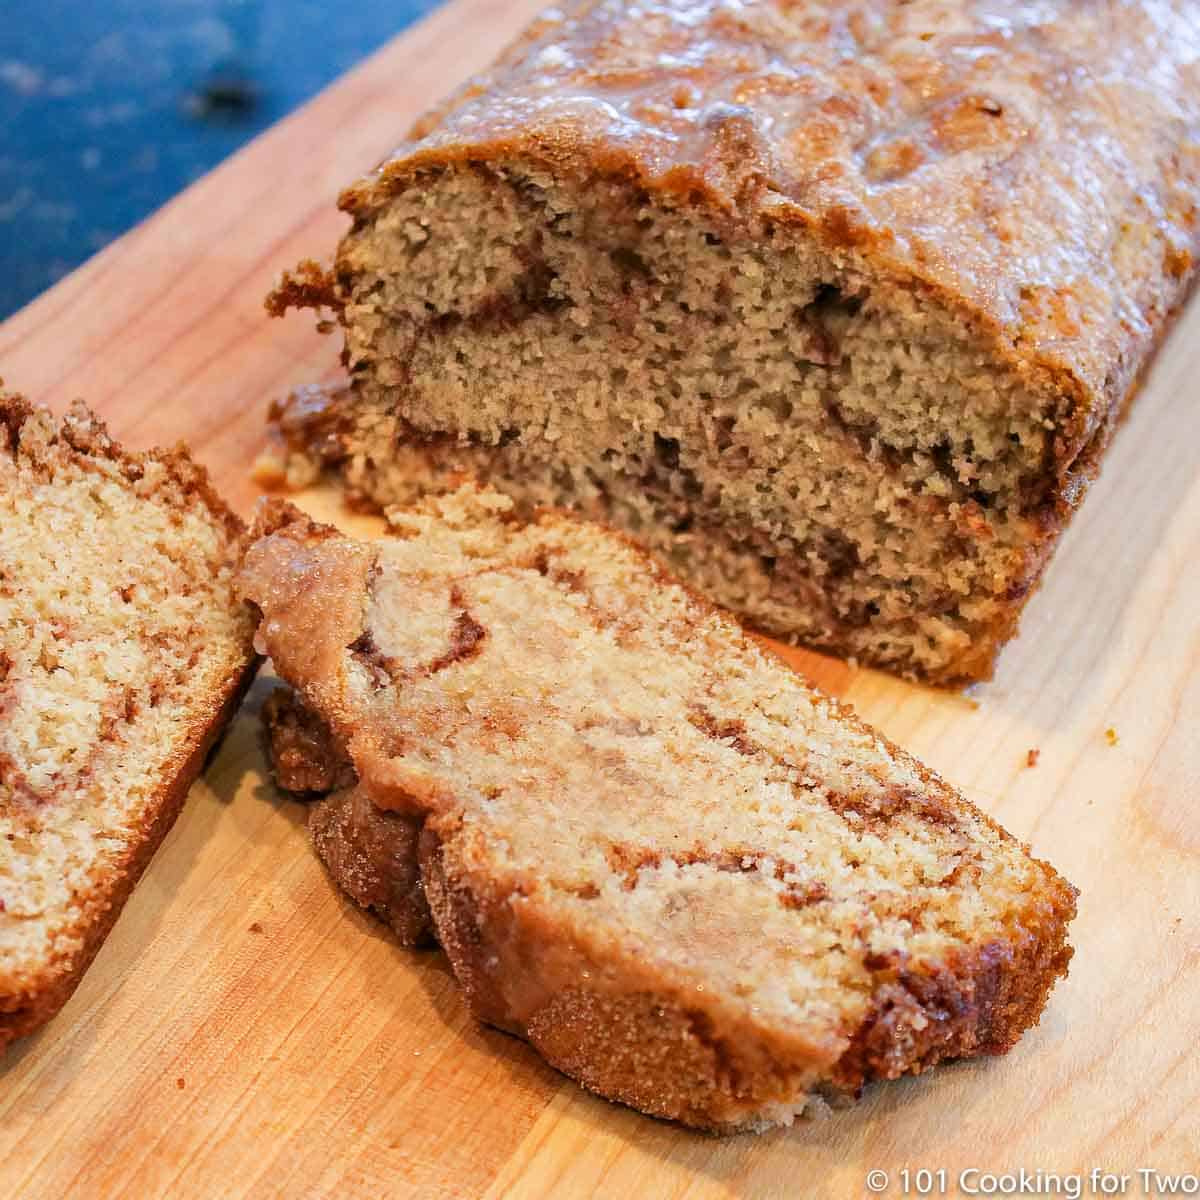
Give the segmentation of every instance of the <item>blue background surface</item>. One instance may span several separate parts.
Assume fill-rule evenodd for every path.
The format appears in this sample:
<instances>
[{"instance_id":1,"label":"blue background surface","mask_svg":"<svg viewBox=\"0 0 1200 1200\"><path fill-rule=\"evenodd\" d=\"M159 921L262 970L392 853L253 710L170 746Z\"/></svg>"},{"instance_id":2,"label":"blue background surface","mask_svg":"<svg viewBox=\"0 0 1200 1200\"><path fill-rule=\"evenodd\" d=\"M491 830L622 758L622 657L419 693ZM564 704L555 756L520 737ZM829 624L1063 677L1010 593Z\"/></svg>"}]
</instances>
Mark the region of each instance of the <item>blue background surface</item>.
<instances>
[{"instance_id":1,"label":"blue background surface","mask_svg":"<svg viewBox=\"0 0 1200 1200\"><path fill-rule=\"evenodd\" d=\"M0 319L14 311L435 5L435 0L120 0L3 0L0 24Z\"/></svg>"}]
</instances>

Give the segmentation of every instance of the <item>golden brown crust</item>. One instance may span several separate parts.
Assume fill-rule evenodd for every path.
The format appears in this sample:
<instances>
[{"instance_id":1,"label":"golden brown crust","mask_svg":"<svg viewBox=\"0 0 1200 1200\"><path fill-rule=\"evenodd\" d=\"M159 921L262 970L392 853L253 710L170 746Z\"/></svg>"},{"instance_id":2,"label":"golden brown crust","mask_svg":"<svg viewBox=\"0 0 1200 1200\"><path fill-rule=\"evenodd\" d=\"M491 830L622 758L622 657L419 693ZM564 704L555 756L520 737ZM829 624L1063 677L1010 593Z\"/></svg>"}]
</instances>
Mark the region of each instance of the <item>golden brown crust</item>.
<instances>
[{"instance_id":1,"label":"golden brown crust","mask_svg":"<svg viewBox=\"0 0 1200 1200\"><path fill-rule=\"evenodd\" d=\"M435 938L418 862L417 845L422 828L420 819L380 810L358 785L353 765L325 722L300 702L290 689L277 688L264 704L261 717L275 781L280 788L312 803L307 822L313 846L332 879L354 902L389 925L402 945L414 947L431 944Z\"/></svg>"},{"instance_id":2,"label":"golden brown crust","mask_svg":"<svg viewBox=\"0 0 1200 1200\"><path fill-rule=\"evenodd\" d=\"M792 1100L790 1115L807 1107L807 1087L820 1085L811 1063L795 1060L795 1047L785 1047L778 1059L757 1030L741 1041L715 1035L702 997L688 1007L667 980L616 977L594 984L587 959L545 973L542 966L562 948L562 931L543 929L535 936L515 942L504 897L475 891L457 873L436 833L427 826L419 842L422 873L438 936L476 1018L528 1040L551 1064L596 1093L654 1115L720 1134L764 1128L773 1122L760 1115L773 1101ZM514 983L511 973L515 961L522 963L522 989L537 996L528 1013L517 1015L506 998Z\"/></svg>"},{"instance_id":3,"label":"golden brown crust","mask_svg":"<svg viewBox=\"0 0 1200 1200\"><path fill-rule=\"evenodd\" d=\"M329 688L336 687L341 678L340 653L361 632L366 576L374 556L370 548L346 541L331 527L316 523L285 500L265 498L259 504L252 533L255 538L243 558L241 569L243 580L256 578L262 567L262 548L273 535L286 536L286 544L293 549L293 559L282 572L276 562L270 584L276 601L288 609L297 628L309 629L307 661L298 669L305 677L329 679ZM329 558L323 554L326 542L334 548Z\"/></svg>"},{"instance_id":4,"label":"golden brown crust","mask_svg":"<svg viewBox=\"0 0 1200 1200\"><path fill-rule=\"evenodd\" d=\"M120 467L129 480L140 479L147 463L154 462L165 468L168 480L178 485L185 494L196 496L231 540L241 540L247 532L245 524L226 503L213 486L206 468L192 459L186 447L181 443L169 450L159 449L147 452L129 452L111 438L104 422L81 401L75 400L62 421L60 435L81 460L89 457L106 459ZM39 410L20 393L0 391L0 424L6 432L7 451L15 452L24 423Z\"/></svg>"},{"instance_id":5,"label":"golden brown crust","mask_svg":"<svg viewBox=\"0 0 1200 1200\"><path fill-rule=\"evenodd\" d=\"M307 824L313 846L332 879L354 902L388 924L402 945L416 947L434 943L434 933L418 862L417 845L422 826L420 819L381 810L358 785L352 763L324 721L300 702L291 690L277 687L263 706L262 723L276 785L303 800L313 800Z\"/></svg>"},{"instance_id":6,"label":"golden brown crust","mask_svg":"<svg viewBox=\"0 0 1200 1200\"><path fill-rule=\"evenodd\" d=\"M708 207L738 228L793 224L904 286L928 291L994 338L996 354L1076 400L1077 421L1054 451L1063 473L1123 399L1192 281L1199 244L1200 161L1189 149L1200 114L1200 28L1188 0L1114 7L1062 0L1049 6L973 0L898 6L881 0L798 9L774 2L743 9L670 0L629 8L612 0L574 0L538 19L492 68L415 126L411 138L370 177L344 192L341 205L361 223L422 173L462 162L534 161L560 174L631 177L650 194Z\"/></svg>"},{"instance_id":7,"label":"golden brown crust","mask_svg":"<svg viewBox=\"0 0 1200 1200\"><path fill-rule=\"evenodd\" d=\"M374 914L391 928L402 945L416 947L433 943L434 931L419 864L417 848L422 826L420 819L380 810L360 787L349 787L316 801L309 814L309 832L316 850L334 882L358 905Z\"/></svg>"},{"instance_id":8,"label":"golden brown crust","mask_svg":"<svg viewBox=\"0 0 1200 1200\"><path fill-rule=\"evenodd\" d=\"M1073 951L1066 941L1066 924L1076 912L1074 892L1048 877L1047 897L1039 898L1008 941L996 940L933 968L914 969L901 960L882 967L892 977L879 985L872 1007L832 1074L835 1083L854 1091L872 1079L894 1079L906 1073L918 1073L947 1059L976 1055L1000 1055L1012 1048L1025 1030L1035 1023L1055 982L1066 973Z\"/></svg>"},{"instance_id":9,"label":"golden brown crust","mask_svg":"<svg viewBox=\"0 0 1200 1200\"><path fill-rule=\"evenodd\" d=\"M947 1059L1006 1053L1037 1020L1055 983L1065 975L1073 953L1065 935L1075 911L1075 890L1045 866L1043 893L1031 897L1028 910L1015 915L1011 937L958 953L942 964L910 963L902 956L878 963L871 1005L845 1047L801 1045L758 1027L739 1030L711 995L683 995L676 981L630 963L607 963L549 920L513 918L512 895L497 894L489 879L479 880L428 824L420 841L422 876L438 935L477 1019L528 1039L553 1065L599 1094L656 1115L719 1133L762 1128L786 1115L796 1097L847 1098L859 1095L867 1083L920 1073ZM522 1013L515 1012L509 998L515 991L522 996Z\"/></svg>"},{"instance_id":10,"label":"golden brown crust","mask_svg":"<svg viewBox=\"0 0 1200 1200\"><path fill-rule=\"evenodd\" d=\"M247 628L244 663L229 674L222 689L211 696L191 728L182 735L162 769L160 789L119 856L84 897L78 898L78 916L63 932L63 941L78 945L72 954L46 962L38 974L23 973L0 994L0 1048L46 1023L66 1004L113 926L132 891L176 819L191 786L243 698L257 667ZM205 469L192 461L182 444L169 451L127 452L110 437L103 422L80 401L73 404L55 433L79 463L100 459L113 463L130 483L140 480L151 462L163 468L162 487L178 489L168 494L199 502L230 543L230 555L238 554L244 543L246 527L215 491ZM25 423L45 413L18 394L0 391L0 452L16 455Z\"/></svg>"}]
</instances>

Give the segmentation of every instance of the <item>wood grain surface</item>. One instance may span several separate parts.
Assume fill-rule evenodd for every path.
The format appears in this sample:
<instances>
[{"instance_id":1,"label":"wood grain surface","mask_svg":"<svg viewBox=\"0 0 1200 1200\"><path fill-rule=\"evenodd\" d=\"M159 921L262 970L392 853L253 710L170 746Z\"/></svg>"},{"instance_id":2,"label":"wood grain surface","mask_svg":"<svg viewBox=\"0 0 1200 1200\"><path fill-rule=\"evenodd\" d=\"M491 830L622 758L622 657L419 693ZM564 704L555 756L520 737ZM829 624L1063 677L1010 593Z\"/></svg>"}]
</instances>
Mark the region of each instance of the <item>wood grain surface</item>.
<instances>
[{"instance_id":1,"label":"wood grain surface","mask_svg":"<svg viewBox=\"0 0 1200 1200\"><path fill-rule=\"evenodd\" d=\"M918 1079L870 1089L857 1108L762 1137L705 1138L594 1099L545 1066L523 1043L472 1024L441 956L403 951L335 894L305 843L302 808L279 797L265 777L255 714L272 682L263 677L76 996L50 1027L0 1056L0 1197L363 1197L399 1196L862 1197L870 1169L890 1173L883 1195L903 1195L902 1168L944 1168L953 1195L962 1169L1126 1172L1125 1196L1147 1194L1136 1168L1200 1172L1200 482L1200 306L1185 312L993 681L968 696L936 693L801 652L791 660L929 763L1081 887L1075 962L1040 1025L1005 1059L948 1066ZM416 113L490 58L536 9L538 0L454 0L0 328L0 376L56 410L82 395L134 446L187 440L233 502L248 514L257 494L247 469L261 445L265 404L294 385L335 376L338 346L301 317L269 322L260 301L278 271L305 255L329 251L345 223L333 206L337 189L384 154ZM336 498L316 493L306 504L336 514Z\"/></svg>"}]
</instances>

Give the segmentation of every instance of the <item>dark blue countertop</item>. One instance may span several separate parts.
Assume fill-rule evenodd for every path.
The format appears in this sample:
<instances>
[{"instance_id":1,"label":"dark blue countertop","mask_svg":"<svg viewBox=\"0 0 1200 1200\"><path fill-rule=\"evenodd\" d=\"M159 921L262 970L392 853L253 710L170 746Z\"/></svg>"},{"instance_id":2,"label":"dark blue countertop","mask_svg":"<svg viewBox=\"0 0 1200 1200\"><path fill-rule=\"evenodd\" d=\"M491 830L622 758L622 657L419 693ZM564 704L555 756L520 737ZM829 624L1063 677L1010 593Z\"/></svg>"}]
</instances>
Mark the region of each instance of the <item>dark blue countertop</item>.
<instances>
[{"instance_id":1,"label":"dark blue countertop","mask_svg":"<svg viewBox=\"0 0 1200 1200\"><path fill-rule=\"evenodd\" d=\"M4 0L0 32L0 319L10 314L432 7L435 0L115 0Z\"/></svg>"}]
</instances>

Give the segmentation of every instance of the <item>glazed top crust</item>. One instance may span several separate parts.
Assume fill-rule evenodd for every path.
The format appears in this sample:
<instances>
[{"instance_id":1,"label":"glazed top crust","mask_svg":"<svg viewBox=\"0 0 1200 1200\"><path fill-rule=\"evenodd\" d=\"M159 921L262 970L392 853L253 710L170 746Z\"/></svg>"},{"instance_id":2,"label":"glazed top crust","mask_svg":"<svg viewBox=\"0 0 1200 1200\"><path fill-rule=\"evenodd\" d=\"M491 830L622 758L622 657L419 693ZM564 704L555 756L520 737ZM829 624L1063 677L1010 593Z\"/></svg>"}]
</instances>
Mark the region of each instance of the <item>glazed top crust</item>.
<instances>
[{"instance_id":1,"label":"glazed top crust","mask_svg":"<svg viewBox=\"0 0 1200 1200\"><path fill-rule=\"evenodd\" d=\"M1200 5L1191 0L863 0L853 4L824 0L576 0L542 14L487 73L417 123L408 140L369 177L346 191L341 205L362 222L423 169L455 161L534 160L561 172L629 175L648 191L702 204L751 232L791 222L905 286L925 286L988 334L1012 364L1068 393L1082 414L1077 436L1085 439L1125 395L1190 281L1200 233Z\"/></svg>"}]
</instances>

